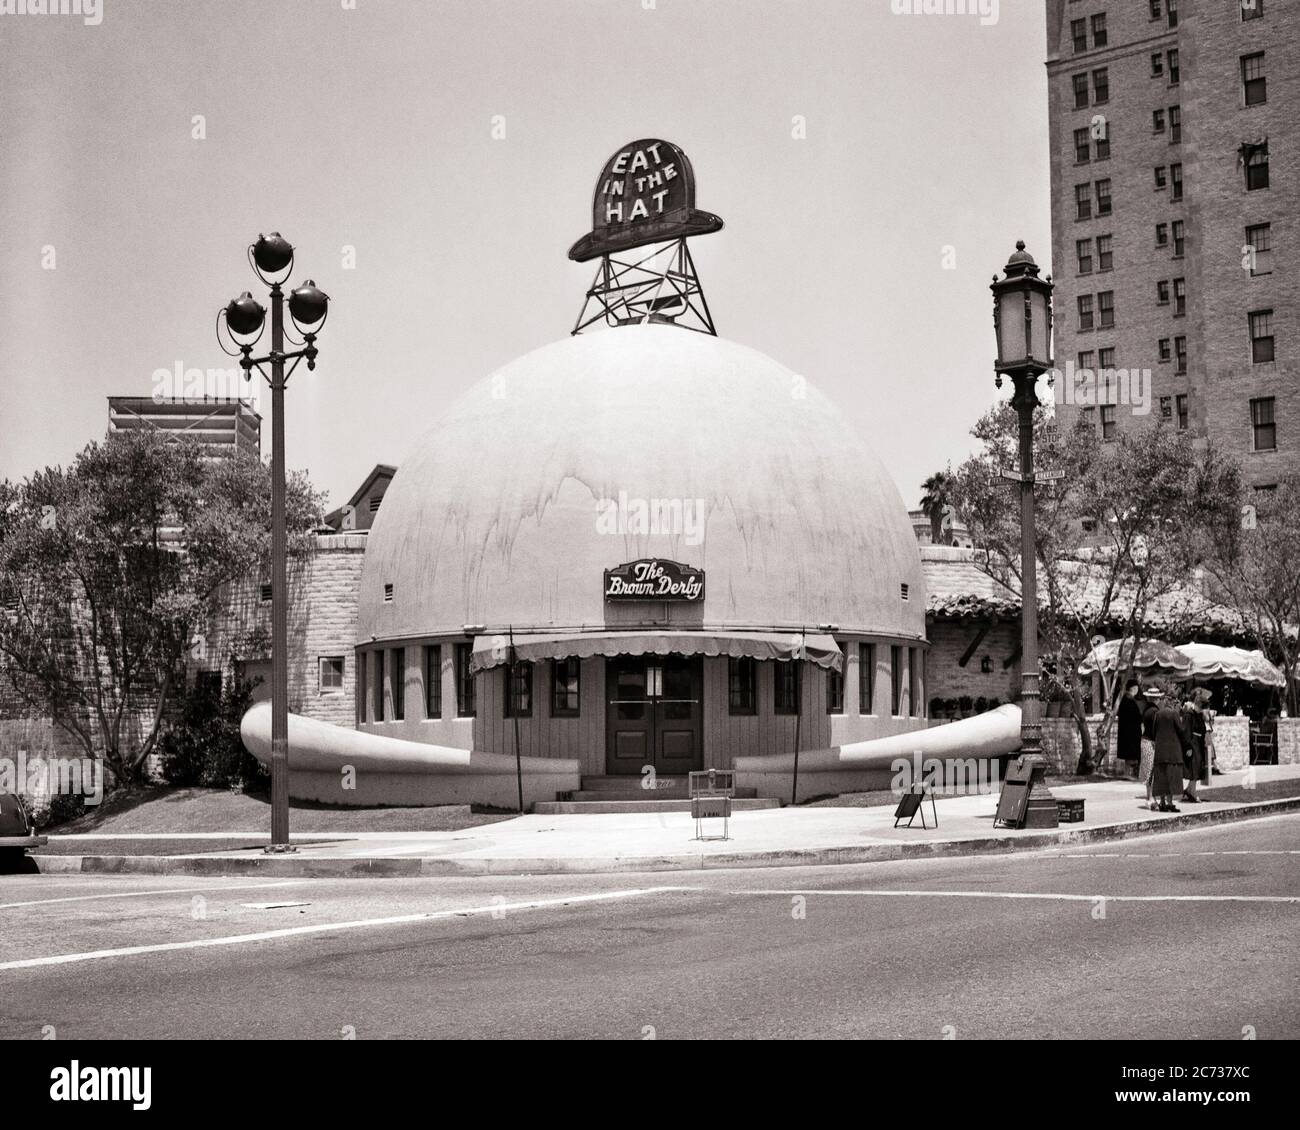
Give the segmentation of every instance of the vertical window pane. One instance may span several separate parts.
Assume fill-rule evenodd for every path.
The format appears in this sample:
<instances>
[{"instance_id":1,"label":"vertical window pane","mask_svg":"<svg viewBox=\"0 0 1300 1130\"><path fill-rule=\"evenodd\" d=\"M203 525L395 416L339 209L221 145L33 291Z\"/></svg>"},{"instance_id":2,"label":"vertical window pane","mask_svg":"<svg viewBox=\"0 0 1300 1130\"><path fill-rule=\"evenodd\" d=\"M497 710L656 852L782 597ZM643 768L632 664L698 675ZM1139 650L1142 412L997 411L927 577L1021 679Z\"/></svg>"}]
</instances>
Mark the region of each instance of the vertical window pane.
<instances>
[{"instance_id":1,"label":"vertical window pane","mask_svg":"<svg viewBox=\"0 0 1300 1130\"><path fill-rule=\"evenodd\" d=\"M874 691L876 658L875 645L867 643L859 643L859 713L866 715L874 714Z\"/></svg>"},{"instance_id":2,"label":"vertical window pane","mask_svg":"<svg viewBox=\"0 0 1300 1130\"><path fill-rule=\"evenodd\" d=\"M462 717L474 717L476 712L475 695L475 679L471 671L472 645L466 642L455 644L455 678L457 698L457 716Z\"/></svg>"},{"instance_id":3,"label":"vertical window pane","mask_svg":"<svg viewBox=\"0 0 1300 1130\"><path fill-rule=\"evenodd\" d=\"M425 716L430 719L442 718L442 693L441 682L442 674L440 645L425 646L424 654Z\"/></svg>"}]
</instances>

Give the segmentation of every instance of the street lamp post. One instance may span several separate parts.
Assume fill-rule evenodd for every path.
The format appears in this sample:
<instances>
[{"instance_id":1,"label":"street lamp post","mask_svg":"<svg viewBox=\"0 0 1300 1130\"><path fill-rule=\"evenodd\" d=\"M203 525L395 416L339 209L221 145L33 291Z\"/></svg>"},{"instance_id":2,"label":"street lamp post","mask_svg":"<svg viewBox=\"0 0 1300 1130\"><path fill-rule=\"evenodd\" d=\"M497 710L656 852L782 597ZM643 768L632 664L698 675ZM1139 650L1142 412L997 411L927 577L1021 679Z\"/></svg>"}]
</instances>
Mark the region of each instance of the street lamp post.
<instances>
[{"instance_id":1,"label":"street lamp post","mask_svg":"<svg viewBox=\"0 0 1300 1130\"><path fill-rule=\"evenodd\" d=\"M328 298L310 279L290 292L288 299L289 315L303 338L295 352L285 352L284 297L282 286L293 267L293 248L277 231L260 237L249 249L250 262L259 278L271 289L271 352L261 357L251 357L252 349L264 331L266 310L246 291L222 310L218 322L218 342L229 355L236 356L221 339L220 320L223 316L247 380L254 366L269 383L272 394L272 746L271 753L272 825L269 852L294 851L289 842L287 711L288 701L287 608L287 537L285 511L284 394L287 382L302 358L313 371L318 351L314 343L328 313ZM285 372L286 360L294 364ZM262 366L270 363L270 375Z\"/></svg>"},{"instance_id":2,"label":"street lamp post","mask_svg":"<svg viewBox=\"0 0 1300 1130\"><path fill-rule=\"evenodd\" d=\"M1022 674L1021 713L1021 755L1041 755L1041 704L1039 680L1037 595L1033 445L1034 410L1038 407L1036 379L1051 368L1052 280L1039 278L1039 268L1021 240L1006 266L1003 280L995 275L992 286L998 354L995 364L996 384L1001 388L1003 375L1011 377L1014 387L1013 405L1019 420L1019 471L1003 471L1003 476L1019 483L1021 511Z\"/></svg>"}]
</instances>

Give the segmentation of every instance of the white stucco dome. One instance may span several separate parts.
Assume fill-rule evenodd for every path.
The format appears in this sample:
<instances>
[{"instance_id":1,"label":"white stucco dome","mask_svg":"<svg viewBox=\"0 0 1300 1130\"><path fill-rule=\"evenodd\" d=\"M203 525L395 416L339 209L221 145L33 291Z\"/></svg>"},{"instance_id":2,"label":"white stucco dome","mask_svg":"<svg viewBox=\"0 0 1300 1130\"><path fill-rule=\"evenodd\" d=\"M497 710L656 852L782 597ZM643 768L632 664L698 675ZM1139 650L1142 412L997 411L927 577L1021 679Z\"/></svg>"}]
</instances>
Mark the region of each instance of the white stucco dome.
<instances>
[{"instance_id":1,"label":"white stucco dome","mask_svg":"<svg viewBox=\"0 0 1300 1130\"><path fill-rule=\"evenodd\" d=\"M670 558L705 570L704 606L675 611L706 627L775 628L836 624L841 630L923 640L925 595L919 551L902 498L885 468L827 399L780 364L751 348L678 327L653 325L618 328L564 339L513 361L463 394L401 464L369 534L358 611L358 641L393 640L460 633L464 625L522 629L611 627L627 608L603 601L603 570L644 557ZM637 533L635 507L661 499L683 520L673 529ZM632 510L632 531L623 530L610 503L624 498Z\"/></svg>"}]
</instances>

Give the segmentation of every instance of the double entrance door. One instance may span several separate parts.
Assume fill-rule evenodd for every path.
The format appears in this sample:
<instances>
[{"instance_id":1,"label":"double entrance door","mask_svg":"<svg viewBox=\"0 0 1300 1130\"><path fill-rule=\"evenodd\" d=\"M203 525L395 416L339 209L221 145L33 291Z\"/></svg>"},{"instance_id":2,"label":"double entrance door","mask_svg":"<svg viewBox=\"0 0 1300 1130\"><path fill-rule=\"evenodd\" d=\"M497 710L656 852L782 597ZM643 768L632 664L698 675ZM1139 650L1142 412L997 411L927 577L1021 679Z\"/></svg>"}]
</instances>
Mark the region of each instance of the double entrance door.
<instances>
[{"instance_id":1,"label":"double entrance door","mask_svg":"<svg viewBox=\"0 0 1300 1130\"><path fill-rule=\"evenodd\" d=\"M658 775L681 775L703 766L702 735L702 657L698 656L614 656L607 659L607 773L611 775L639 775L644 765L653 765Z\"/></svg>"}]
</instances>

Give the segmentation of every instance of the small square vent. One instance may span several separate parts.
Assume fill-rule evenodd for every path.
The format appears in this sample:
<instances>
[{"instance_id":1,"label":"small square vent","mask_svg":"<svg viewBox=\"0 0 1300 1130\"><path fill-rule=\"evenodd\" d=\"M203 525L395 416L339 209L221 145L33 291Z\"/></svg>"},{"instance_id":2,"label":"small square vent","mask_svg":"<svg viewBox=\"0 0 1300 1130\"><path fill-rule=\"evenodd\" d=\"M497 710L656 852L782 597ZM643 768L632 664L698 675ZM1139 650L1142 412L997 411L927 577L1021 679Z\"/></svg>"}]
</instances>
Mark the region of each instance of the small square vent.
<instances>
[{"instance_id":1,"label":"small square vent","mask_svg":"<svg viewBox=\"0 0 1300 1130\"><path fill-rule=\"evenodd\" d=\"M902 601L910 601L909 587L909 583L902 583L900 587L900 593Z\"/></svg>"},{"instance_id":2,"label":"small square vent","mask_svg":"<svg viewBox=\"0 0 1300 1130\"><path fill-rule=\"evenodd\" d=\"M269 583L265 583L260 586L260 598L262 603L270 603L273 598L273 586Z\"/></svg>"},{"instance_id":3,"label":"small square vent","mask_svg":"<svg viewBox=\"0 0 1300 1130\"><path fill-rule=\"evenodd\" d=\"M393 603L394 587L392 583L384 583L384 603Z\"/></svg>"}]
</instances>

